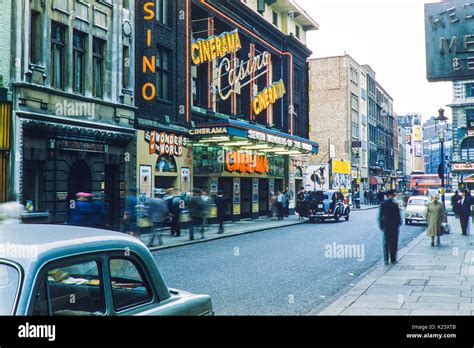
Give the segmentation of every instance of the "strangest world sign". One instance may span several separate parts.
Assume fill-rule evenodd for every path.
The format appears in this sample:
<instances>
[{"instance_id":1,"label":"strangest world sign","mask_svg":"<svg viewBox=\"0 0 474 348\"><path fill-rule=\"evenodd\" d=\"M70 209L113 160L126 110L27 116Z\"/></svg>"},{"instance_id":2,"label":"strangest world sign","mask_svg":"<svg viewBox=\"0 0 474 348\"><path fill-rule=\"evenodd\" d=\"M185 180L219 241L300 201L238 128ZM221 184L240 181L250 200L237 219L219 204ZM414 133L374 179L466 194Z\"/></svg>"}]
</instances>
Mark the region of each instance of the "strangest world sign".
<instances>
[{"instance_id":1,"label":"strangest world sign","mask_svg":"<svg viewBox=\"0 0 474 348\"><path fill-rule=\"evenodd\" d=\"M429 82L462 80L474 78L474 2L470 2L462 0L451 0L438 3L425 4L425 28L426 50L427 78Z\"/></svg>"}]
</instances>

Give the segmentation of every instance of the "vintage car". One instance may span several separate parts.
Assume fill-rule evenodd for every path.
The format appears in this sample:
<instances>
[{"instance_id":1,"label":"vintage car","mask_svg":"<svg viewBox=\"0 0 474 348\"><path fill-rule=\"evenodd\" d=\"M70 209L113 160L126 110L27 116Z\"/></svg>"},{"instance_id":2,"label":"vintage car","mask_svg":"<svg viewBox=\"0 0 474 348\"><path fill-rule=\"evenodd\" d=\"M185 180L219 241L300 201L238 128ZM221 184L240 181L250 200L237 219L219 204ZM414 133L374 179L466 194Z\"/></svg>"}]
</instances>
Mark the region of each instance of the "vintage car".
<instances>
[{"instance_id":1,"label":"vintage car","mask_svg":"<svg viewBox=\"0 0 474 348\"><path fill-rule=\"evenodd\" d=\"M333 190L323 191L312 191L307 193L305 201L302 208L302 216L308 218L309 222L320 221L331 219L335 220L337 223L343 216L347 222L350 216L350 207L344 203L344 196L341 192Z\"/></svg>"},{"instance_id":2,"label":"vintage car","mask_svg":"<svg viewBox=\"0 0 474 348\"><path fill-rule=\"evenodd\" d=\"M405 224L407 225L411 224L415 222L420 223L427 223L427 206L430 202L430 198L426 196L413 196L409 198L405 211Z\"/></svg>"},{"instance_id":3,"label":"vintage car","mask_svg":"<svg viewBox=\"0 0 474 348\"><path fill-rule=\"evenodd\" d=\"M0 225L0 247L3 251L0 255L0 315L37 316L93 316L136 315L214 315L211 299L208 295L196 295L183 291L168 288L163 281L152 254L140 240L125 234L89 228L58 225Z\"/></svg>"}]
</instances>

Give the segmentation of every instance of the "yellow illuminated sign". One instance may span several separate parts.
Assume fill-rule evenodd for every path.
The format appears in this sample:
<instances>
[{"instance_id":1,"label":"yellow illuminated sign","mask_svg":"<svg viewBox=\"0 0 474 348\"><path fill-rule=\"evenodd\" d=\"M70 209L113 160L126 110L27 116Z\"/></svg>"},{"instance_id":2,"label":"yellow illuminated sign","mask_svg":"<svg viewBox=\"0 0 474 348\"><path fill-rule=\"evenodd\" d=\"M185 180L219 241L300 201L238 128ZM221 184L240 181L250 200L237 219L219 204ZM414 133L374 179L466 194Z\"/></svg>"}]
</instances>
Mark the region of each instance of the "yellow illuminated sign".
<instances>
[{"instance_id":1,"label":"yellow illuminated sign","mask_svg":"<svg viewBox=\"0 0 474 348\"><path fill-rule=\"evenodd\" d=\"M281 80L266 88L260 93L252 100L253 111L255 115L259 115L263 111L280 99L286 94L285 86L283 80Z\"/></svg>"},{"instance_id":2,"label":"yellow illuminated sign","mask_svg":"<svg viewBox=\"0 0 474 348\"><path fill-rule=\"evenodd\" d=\"M413 130L414 141L423 141L423 134L422 127L420 126L415 126L414 125Z\"/></svg>"},{"instance_id":3,"label":"yellow illuminated sign","mask_svg":"<svg viewBox=\"0 0 474 348\"><path fill-rule=\"evenodd\" d=\"M197 65L208 62L212 62L217 58L222 58L229 53L234 53L241 49L241 44L238 29L231 32L225 32L219 36L212 36L206 39L200 39L192 43L191 48L191 57L194 64Z\"/></svg>"},{"instance_id":4,"label":"yellow illuminated sign","mask_svg":"<svg viewBox=\"0 0 474 348\"><path fill-rule=\"evenodd\" d=\"M332 163L332 169L333 173L348 174L352 173L351 172L351 166L350 162L337 160L333 160Z\"/></svg>"}]
</instances>

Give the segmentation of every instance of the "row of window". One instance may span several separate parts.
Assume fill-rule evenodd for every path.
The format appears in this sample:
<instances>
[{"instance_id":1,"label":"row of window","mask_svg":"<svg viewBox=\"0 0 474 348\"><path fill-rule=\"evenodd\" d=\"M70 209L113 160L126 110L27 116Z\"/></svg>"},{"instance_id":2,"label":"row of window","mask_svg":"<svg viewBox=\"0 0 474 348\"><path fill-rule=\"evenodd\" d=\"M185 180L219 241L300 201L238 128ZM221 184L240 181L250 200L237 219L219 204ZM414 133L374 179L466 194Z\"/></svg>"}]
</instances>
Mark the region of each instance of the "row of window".
<instances>
[{"instance_id":1,"label":"row of window","mask_svg":"<svg viewBox=\"0 0 474 348\"><path fill-rule=\"evenodd\" d=\"M75 29L74 28L72 44L73 48L72 65L72 89L74 93L85 94L85 81L87 72L91 70L92 76L92 93L94 97L101 98L104 96L104 92L106 45L106 41L96 37L92 37L92 66L88 67L86 63L88 54L88 34ZM66 36L68 27L60 23L51 21L51 86L57 89L64 90L67 73L67 57ZM156 53L156 81L157 97L166 100L172 100L171 89L171 51L163 47L158 46ZM39 12L31 11L30 59L31 63L38 65L42 64L41 57L41 20ZM130 83L130 50L128 46L123 46L122 73L122 87L127 88Z\"/></svg>"}]
</instances>

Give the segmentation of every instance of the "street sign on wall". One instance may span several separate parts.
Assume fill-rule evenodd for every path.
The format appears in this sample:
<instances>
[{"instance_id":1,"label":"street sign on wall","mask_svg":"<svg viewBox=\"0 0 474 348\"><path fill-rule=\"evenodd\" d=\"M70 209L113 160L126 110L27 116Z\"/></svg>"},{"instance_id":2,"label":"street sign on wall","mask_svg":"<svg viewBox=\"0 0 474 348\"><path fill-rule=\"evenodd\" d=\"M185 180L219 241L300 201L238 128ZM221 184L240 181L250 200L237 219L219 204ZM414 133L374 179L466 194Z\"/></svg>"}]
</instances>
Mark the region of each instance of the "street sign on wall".
<instances>
[{"instance_id":1,"label":"street sign on wall","mask_svg":"<svg viewBox=\"0 0 474 348\"><path fill-rule=\"evenodd\" d=\"M463 0L451 0L437 3L425 4L425 29L426 51L427 77L428 81L432 82L439 81L449 81L469 79L474 78L474 3Z\"/></svg>"}]
</instances>

